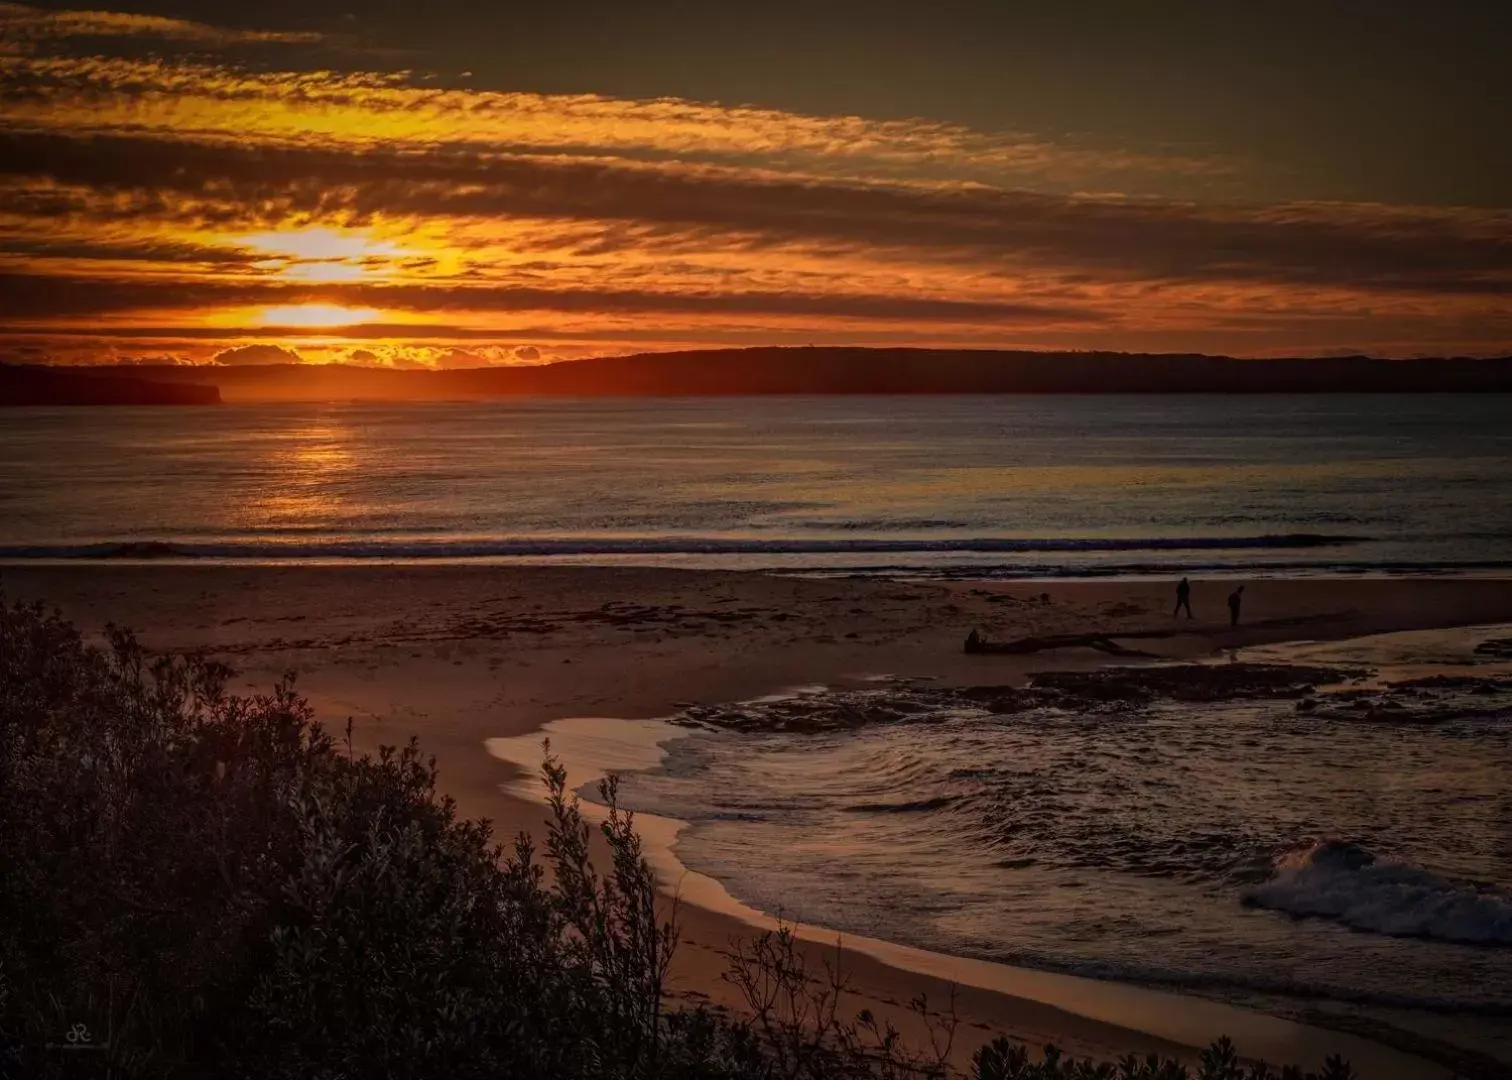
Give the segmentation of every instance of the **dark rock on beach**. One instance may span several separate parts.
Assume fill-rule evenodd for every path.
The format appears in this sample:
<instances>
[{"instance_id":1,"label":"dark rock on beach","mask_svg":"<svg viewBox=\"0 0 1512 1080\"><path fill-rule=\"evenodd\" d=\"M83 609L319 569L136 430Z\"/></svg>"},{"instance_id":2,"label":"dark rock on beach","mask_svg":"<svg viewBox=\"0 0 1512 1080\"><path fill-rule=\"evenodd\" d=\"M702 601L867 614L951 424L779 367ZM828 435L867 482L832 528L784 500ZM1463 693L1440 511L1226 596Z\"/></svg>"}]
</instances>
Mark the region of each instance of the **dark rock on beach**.
<instances>
[{"instance_id":1,"label":"dark rock on beach","mask_svg":"<svg viewBox=\"0 0 1512 1080\"><path fill-rule=\"evenodd\" d=\"M1476 656L1493 659L1512 659L1512 638L1504 638L1500 639L1491 639L1481 643L1473 650Z\"/></svg>"},{"instance_id":2,"label":"dark rock on beach","mask_svg":"<svg viewBox=\"0 0 1512 1080\"><path fill-rule=\"evenodd\" d=\"M1341 683L1361 673L1355 669L1271 664L1234 663L1219 665L1190 664L1152 667L1121 667L1079 672L1046 672L1032 677L1031 689L1070 705L1084 703L1143 704L1159 699L1186 702L1221 701L1243 699L1305 698L1318 686Z\"/></svg>"},{"instance_id":3,"label":"dark rock on beach","mask_svg":"<svg viewBox=\"0 0 1512 1080\"><path fill-rule=\"evenodd\" d=\"M909 685L803 694L789 698L686 708L673 722L690 726L705 726L744 731L785 732L805 734L850 730L877 724L939 722L960 711L1006 716L1048 708L1092 713L1142 707L1158 700L1198 702L1235 700L1309 698L1319 686L1341 683L1360 673L1354 669L1253 664L1187 665L1165 667L1119 668L1085 672L1052 672L1034 676L1027 687L993 685L956 688Z\"/></svg>"}]
</instances>

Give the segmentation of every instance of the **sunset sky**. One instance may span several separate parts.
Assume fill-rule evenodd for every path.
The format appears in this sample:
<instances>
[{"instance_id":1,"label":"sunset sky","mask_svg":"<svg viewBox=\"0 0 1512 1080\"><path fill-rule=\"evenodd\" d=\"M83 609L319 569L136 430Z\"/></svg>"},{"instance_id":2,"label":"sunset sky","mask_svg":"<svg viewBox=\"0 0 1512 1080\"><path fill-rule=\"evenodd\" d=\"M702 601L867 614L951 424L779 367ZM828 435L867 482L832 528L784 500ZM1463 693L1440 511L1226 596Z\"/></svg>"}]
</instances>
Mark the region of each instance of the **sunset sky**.
<instances>
[{"instance_id":1,"label":"sunset sky","mask_svg":"<svg viewBox=\"0 0 1512 1080\"><path fill-rule=\"evenodd\" d=\"M74 363L336 361L399 366L466 366L670 348L803 343L1202 351L1264 356L1365 351L1386 355L1512 353L1512 94L1505 70L1512 20L1500 4L1334 2L1247 4L782 3L365 3L289 0L234 5L184 1L95 10L0 4L0 360Z\"/></svg>"}]
</instances>

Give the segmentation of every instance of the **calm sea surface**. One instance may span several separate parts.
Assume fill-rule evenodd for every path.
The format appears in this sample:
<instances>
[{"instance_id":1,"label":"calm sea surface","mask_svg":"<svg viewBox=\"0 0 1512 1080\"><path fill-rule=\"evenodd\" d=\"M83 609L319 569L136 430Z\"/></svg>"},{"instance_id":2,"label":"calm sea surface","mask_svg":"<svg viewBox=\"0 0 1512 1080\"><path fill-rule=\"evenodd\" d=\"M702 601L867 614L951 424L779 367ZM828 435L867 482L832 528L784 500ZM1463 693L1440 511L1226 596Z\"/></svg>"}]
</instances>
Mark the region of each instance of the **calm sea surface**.
<instances>
[{"instance_id":1,"label":"calm sea surface","mask_svg":"<svg viewBox=\"0 0 1512 1080\"><path fill-rule=\"evenodd\" d=\"M1498 396L1126 397L822 398L528 402L492 404L232 406L209 409L16 409L0 412L0 558L174 556L243 559L538 558L800 568L905 568L982 575L1129 573L1180 569L1371 570L1500 569L1512 567L1512 403Z\"/></svg>"}]
</instances>

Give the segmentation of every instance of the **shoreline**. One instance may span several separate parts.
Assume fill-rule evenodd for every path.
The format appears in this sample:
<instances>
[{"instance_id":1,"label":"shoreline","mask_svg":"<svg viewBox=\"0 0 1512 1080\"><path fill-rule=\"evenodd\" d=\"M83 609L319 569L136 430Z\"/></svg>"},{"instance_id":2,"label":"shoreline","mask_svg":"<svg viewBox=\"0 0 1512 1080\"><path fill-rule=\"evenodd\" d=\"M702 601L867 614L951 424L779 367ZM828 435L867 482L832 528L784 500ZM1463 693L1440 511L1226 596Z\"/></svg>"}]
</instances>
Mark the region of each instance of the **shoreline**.
<instances>
[{"instance_id":1,"label":"shoreline","mask_svg":"<svg viewBox=\"0 0 1512 1080\"><path fill-rule=\"evenodd\" d=\"M1450 1077L1451 1068L1370 1038L1333 1027L1306 1023L1187 992L1110 979L1091 978L928 949L777 917L749 905L732 895L724 883L683 863L675 847L688 822L636 811L635 820L649 860L670 897L706 912L732 919L759 933L784 925L811 948L846 950L899 970L1040 1005L1066 1015L1179 1048L1174 1054L1186 1058L1220 1034L1230 1037L1248 1060L1284 1061L1318 1069L1328 1055L1341 1054L1365 1077ZM530 764L541 752L540 736L550 740L552 754L567 771L570 785L581 793L609 775L648 770L664 759L663 745L689 732L662 720L626 720L604 717L572 717L550 722L533 735L489 740L488 753L514 767L516 778L505 787L522 801L540 800L545 789ZM607 817L607 809L586 794L581 800L585 815L596 824Z\"/></svg>"},{"instance_id":2,"label":"shoreline","mask_svg":"<svg viewBox=\"0 0 1512 1080\"><path fill-rule=\"evenodd\" d=\"M76 566L0 570L0 583L11 596L47 600L92 634L108 621L135 626L152 649L204 649L242 670L234 689L262 687L288 669L301 671L299 688L333 728L352 715L359 749L401 741L414 731L438 762L442 792L456 798L461 815L493 819L501 840L540 821L544 809L518 792L519 772L485 750L488 738L536 738L553 721L576 715L655 719L683 702L744 700L790 685L843 683L880 672L938 677L946 684L1017 682L1034 670L1101 667L1110 658L1079 649L1019 657L961 656L960 642L969 626L984 625L996 637L1093 629L1113 633L1169 626L1167 581L1044 582L1050 603L1022 593L1023 582L912 583L877 579L800 579L755 573L579 567L144 567ZM978 962L958 1001L965 1047L1003 1031L1036 1047L1052 1039L1079 1056L1158 1052L1191 1057L1191 1043L1231 1033L1243 1054L1258 1054L1240 1032L1205 1028L1210 1018L1173 1031L1165 1008L1143 1017L1137 1000L1176 1000L1187 1015L1222 1018L1240 1011L1198 998ZM1447 578L1253 581L1252 623L1235 630L1203 620L1156 643L1164 658L1184 659L1251 644L1349 638L1377 632L1512 621L1512 581ZM863 950L846 937L859 1000L901 1017L901 1004L922 990L941 1002L946 981L965 972L956 959L884 943ZM724 946L750 922L689 897L677 977L687 1001L731 1004L718 979ZM1272 1060L1303 1060L1313 1047L1346 1053L1366 1077L1448 1075L1405 1052L1355 1036L1266 1017L1278 1046L1297 1039L1295 1051L1263 1051ZM1210 607L1227 582L1197 581L1199 608ZM1066 998L1044 989L1065 979ZM1081 1015L1054 1002L1080 1001Z\"/></svg>"},{"instance_id":3,"label":"shoreline","mask_svg":"<svg viewBox=\"0 0 1512 1080\"><path fill-rule=\"evenodd\" d=\"M695 553L607 554L602 552L577 554L415 555L322 555L60 554L0 554L0 576L38 570L182 569L259 570L449 570L590 569L644 570L717 574L757 574L816 579L860 579L893 583L1011 585L1100 583L1131 584L1169 581L1184 574L1204 576L1212 581L1311 581L1512 580L1512 561L1357 562L1257 562L1092 565L1057 568L1041 564L1018 567L954 562L825 565L814 553L795 563L793 555L707 555Z\"/></svg>"},{"instance_id":4,"label":"shoreline","mask_svg":"<svg viewBox=\"0 0 1512 1080\"><path fill-rule=\"evenodd\" d=\"M1340 1053L1366 1076L1447 1076L1451 1065L1415 1055L1400 1044L1420 1037L1406 1028L1372 1029L1370 1022L1316 1011L1306 1021L1301 1007L1278 1013L1174 983L1146 982L1116 976L1090 976L858 934L852 929L776 916L733 895L729 884L686 863L676 847L692 822L635 809L648 859L669 893L685 904L732 918L759 932L785 925L804 941L819 948L839 946L902 970L1035 1002L1097 1023L1124 1026L1184 1048L1200 1044L1217 1030L1229 1036L1252 1060L1299 1061L1316 1069L1329 1054ZM538 801L545 792L537 773L544 737L593 822L608 816L594 790L603 777L655 771L665 763L671 743L703 731L702 725L666 718L564 717L529 735L487 740L489 753L514 767L507 791L525 802ZM1465 649L1488 637L1507 638L1512 624L1494 623L1353 637L1300 639L1245 650L1250 664L1391 665L1370 678L1350 680L1353 687L1386 688L1392 678L1442 676L1443 664L1458 664ZM760 696L755 702L796 699L833 688L804 685ZM1298 1007L1314 998L1255 987L1257 996L1288 998ZM1490 659L1480 678L1505 676L1508 667ZM1212 655L1189 661L1221 669L1230 659ZM855 682L887 683L892 677L881 673ZM1354 1001L1318 995L1318 1003Z\"/></svg>"}]
</instances>

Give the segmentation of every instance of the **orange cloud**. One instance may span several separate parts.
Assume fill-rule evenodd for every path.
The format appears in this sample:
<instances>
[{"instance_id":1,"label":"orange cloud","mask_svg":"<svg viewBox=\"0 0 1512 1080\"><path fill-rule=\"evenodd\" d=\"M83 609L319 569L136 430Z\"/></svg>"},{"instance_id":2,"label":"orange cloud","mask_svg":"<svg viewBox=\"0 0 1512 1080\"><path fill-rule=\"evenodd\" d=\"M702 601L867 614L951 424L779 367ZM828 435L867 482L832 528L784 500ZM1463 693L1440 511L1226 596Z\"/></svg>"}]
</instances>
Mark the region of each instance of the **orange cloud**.
<instances>
[{"instance_id":1,"label":"orange cloud","mask_svg":"<svg viewBox=\"0 0 1512 1080\"><path fill-rule=\"evenodd\" d=\"M48 10L16 3L0 3L0 36L12 41L34 42L75 38L146 38L211 46L256 43L310 44L322 41L322 35L311 32L254 31L226 29L186 20L144 14L85 10Z\"/></svg>"},{"instance_id":2,"label":"orange cloud","mask_svg":"<svg viewBox=\"0 0 1512 1080\"><path fill-rule=\"evenodd\" d=\"M751 168L808 169L822 173L925 178L951 182L997 180L1053 182L1058 186L1095 186L1143 175L1167 179L1174 174L1213 177L1232 172L1235 164L1223 160L1082 145L1019 133L981 132L960 125L917 119L877 120L854 115L824 116L742 106L730 107L679 99L628 100L588 94L566 95L439 88L411 83L410 73L258 72L188 61L46 56L0 58L0 75L10 81L46 88L48 93L13 103L7 123L14 129L133 133L357 149L391 146L466 146L600 158L604 155L716 162L735 160Z\"/></svg>"},{"instance_id":3,"label":"orange cloud","mask_svg":"<svg viewBox=\"0 0 1512 1080\"><path fill-rule=\"evenodd\" d=\"M225 366L260 365L290 363L302 363L302 357L294 350L270 344L253 344L229 348L215 353L212 359L214 363Z\"/></svg>"}]
</instances>

